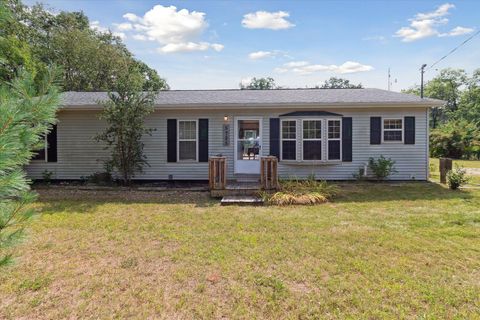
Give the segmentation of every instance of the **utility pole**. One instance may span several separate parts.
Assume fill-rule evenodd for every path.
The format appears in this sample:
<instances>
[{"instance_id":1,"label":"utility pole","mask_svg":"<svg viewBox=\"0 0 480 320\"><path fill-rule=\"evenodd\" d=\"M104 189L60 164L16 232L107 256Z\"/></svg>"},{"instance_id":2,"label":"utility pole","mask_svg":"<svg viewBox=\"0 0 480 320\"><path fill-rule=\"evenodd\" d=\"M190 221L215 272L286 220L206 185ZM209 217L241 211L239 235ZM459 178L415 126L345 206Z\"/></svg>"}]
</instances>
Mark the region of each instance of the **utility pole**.
<instances>
[{"instance_id":1,"label":"utility pole","mask_svg":"<svg viewBox=\"0 0 480 320\"><path fill-rule=\"evenodd\" d=\"M424 79L423 81L424 77L425 68L427 65L428 64L423 64L420 69L421 73L421 83L420 94L422 99L424 96Z\"/></svg>"},{"instance_id":2,"label":"utility pole","mask_svg":"<svg viewBox=\"0 0 480 320\"><path fill-rule=\"evenodd\" d=\"M388 91L392 90L391 89L391 79L390 68L388 68Z\"/></svg>"}]
</instances>

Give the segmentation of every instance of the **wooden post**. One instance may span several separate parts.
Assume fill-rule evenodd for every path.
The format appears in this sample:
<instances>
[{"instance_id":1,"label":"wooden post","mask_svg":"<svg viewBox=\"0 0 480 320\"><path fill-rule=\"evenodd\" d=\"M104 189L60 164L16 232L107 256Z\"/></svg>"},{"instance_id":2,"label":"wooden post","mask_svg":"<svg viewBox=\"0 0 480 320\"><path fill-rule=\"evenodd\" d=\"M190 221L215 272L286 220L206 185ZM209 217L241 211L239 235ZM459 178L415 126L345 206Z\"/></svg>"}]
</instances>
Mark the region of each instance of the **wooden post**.
<instances>
[{"instance_id":1,"label":"wooden post","mask_svg":"<svg viewBox=\"0 0 480 320\"><path fill-rule=\"evenodd\" d=\"M447 182L446 176L447 176L448 171L451 171L452 169L452 159L448 158L440 158L439 161L440 181L442 184L446 184Z\"/></svg>"},{"instance_id":2,"label":"wooden post","mask_svg":"<svg viewBox=\"0 0 480 320\"><path fill-rule=\"evenodd\" d=\"M276 190L278 187L278 161L276 157L273 156L261 157L261 185L262 189L267 190Z\"/></svg>"},{"instance_id":3,"label":"wooden post","mask_svg":"<svg viewBox=\"0 0 480 320\"><path fill-rule=\"evenodd\" d=\"M226 157L209 157L209 186L210 190L218 190L225 189L226 185L226 178L227 172L226 163Z\"/></svg>"}]
</instances>

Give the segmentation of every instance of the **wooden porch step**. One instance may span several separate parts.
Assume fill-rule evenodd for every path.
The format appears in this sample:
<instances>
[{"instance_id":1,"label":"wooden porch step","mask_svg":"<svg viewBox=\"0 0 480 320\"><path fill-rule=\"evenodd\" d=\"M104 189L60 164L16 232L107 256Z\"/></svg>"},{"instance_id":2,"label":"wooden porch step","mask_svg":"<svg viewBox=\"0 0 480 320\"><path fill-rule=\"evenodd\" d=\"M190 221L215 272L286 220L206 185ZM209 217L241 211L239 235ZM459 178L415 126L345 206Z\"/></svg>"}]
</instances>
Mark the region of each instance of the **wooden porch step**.
<instances>
[{"instance_id":1,"label":"wooden porch step","mask_svg":"<svg viewBox=\"0 0 480 320\"><path fill-rule=\"evenodd\" d=\"M260 186L258 182L231 182L226 185L225 189L215 190L211 190L211 196L214 197L237 196L257 196L261 190Z\"/></svg>"},{"instance_id":2,"label":"wooden porch step","mask_svg":"<svg viewBox=\"0 0 480 320\"><path fill-rule=\"evenodd\" d=\"M262 206L264 203L263 199L260 198L255 196L224 196L221 201L221 205L223 206L234 205L239 205Z\"/></svg>"},{"instance_id":3,"label":"wooden porch step","mask_svg":"<svg viewBox=\"0 0 480 320\"><path fill-rule=\"evenodd\" d=\"M260 174L241 174L237 173L235 174L234 175L234 180L238 182L260 182Z\"/></svg>"}]
</instances>

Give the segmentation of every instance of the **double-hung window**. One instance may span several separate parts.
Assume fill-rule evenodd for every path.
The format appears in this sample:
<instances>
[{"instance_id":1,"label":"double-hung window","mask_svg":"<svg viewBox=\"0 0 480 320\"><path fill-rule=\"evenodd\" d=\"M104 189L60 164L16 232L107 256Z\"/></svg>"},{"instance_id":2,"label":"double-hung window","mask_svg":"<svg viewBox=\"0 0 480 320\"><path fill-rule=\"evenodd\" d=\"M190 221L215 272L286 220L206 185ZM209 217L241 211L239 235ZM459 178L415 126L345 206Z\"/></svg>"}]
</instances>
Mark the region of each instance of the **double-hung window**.
<instances>
[{"instance_id":1,"label":"double-hung window","mask_svg":"<svg viewBox=\"0 0 480 320\"><path fill-rule=\"evenodd\" d=\"M197 161L197 120L178 120L178 159L181 161Z\"/></svg>"},{"instance_id":2,"label":"double-hung window","mask_svg":"<svg viewBox=\"0 0 480 320\"><path fill-rule=\"evenodd\" d=\"M386 142L393 142L397 141L399 142L403 141L403 123L402 119L384 119L383 122L383 141Z\"/></svg>"},{"instance_id":3,"label":"double-hung window","mask_svg":"<svg viewBox=\"0 0 480 320\"><path fill-rule=\"evenodd\" d=\"M296 130L297 120L281 120L281 154L282 160L296 160Z\"/></svg>"},{"instance_id":4,"label":"double-hung window","mask_svg":"<svg viewBox=\"0 0 480 320\"><path fill-rule=\"evenodd\" d=\"M328 143L328 160L341 160L341 120L328 120L328 135L327 139Z\"/></svg>"},{"instance_id":5,"label":"double-hung window","mask_svg":"<svg viewBox=\"0 0 480 320\"><path fill-rule=\"evenodd\" d=\"M315 120L303 120L303 160L322 160L322 120L317 119Z\"/></svg>"}]
</instances>

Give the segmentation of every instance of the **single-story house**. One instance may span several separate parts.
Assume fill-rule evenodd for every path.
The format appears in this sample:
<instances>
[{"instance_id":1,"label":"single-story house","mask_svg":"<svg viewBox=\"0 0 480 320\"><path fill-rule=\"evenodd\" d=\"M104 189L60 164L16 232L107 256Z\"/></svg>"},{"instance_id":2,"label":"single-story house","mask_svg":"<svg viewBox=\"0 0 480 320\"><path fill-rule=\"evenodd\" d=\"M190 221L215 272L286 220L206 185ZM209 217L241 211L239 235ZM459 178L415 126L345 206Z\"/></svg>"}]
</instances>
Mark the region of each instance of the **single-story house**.
<instances>
[{"instance_id":1,"label":"single-story house","mask_svg":"<svg viewBox=\"0 0 480 320\"><path fill-rule=\"evenodd\" d=\"M304 178L314 174L317 179L336 180L350 180L367 164L370 157L377 158L382 155L395 161L396 173L389 177L394 180L428 180L429 156L428 136L429 108L443 105L444 101L422 98L412 95L377 89L281 89L275 90L175 90L159 92L155 102L155 111L145 119L147 127L155 129L151 136L144 136L145 152L149 165L134 178L144 180L208 180L208 157L223 154L227 159L227 180L259 175L261 156L272 155L278 157L278 176L285 178L291 177ZM111 154L93 138L104 129L105 123L99 117L103 107L97 102L108 98L105 92L65 92L62 98L62 105L58 113L58 123L46 139L46 146L26 168L29 178L42 179L44 170L52 173L51 179L79 179L104 170L103 164Z\"/></svg>"}]
</instances>

